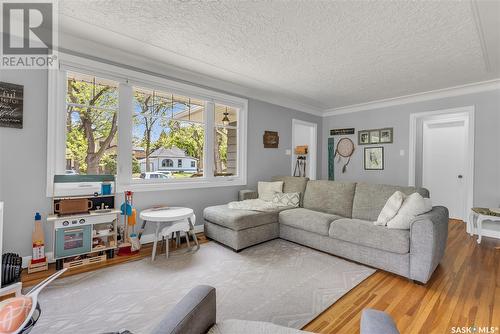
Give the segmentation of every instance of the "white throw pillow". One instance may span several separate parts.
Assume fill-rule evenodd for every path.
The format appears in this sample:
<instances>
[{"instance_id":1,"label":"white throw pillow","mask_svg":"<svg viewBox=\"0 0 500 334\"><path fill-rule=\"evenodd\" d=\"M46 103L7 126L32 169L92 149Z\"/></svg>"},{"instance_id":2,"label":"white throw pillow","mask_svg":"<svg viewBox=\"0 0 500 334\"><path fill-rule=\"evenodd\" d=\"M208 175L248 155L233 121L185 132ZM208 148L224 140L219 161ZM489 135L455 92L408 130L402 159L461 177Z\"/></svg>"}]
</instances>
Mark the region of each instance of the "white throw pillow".
<instances>
[{"instance_id":1,"label":"white throw pillow","mask_svg":"<svg viewBox=\"0 0 500 334\"><path fill-rule=\"evenodd\" d=\"M417 216L432 210L432 203L430 199L424 198L418 193L414 193L406 197L401 207L395 217L387 223L387 227L393 229L409 229L411 221Z\"/></svg>"},{"instance_id":2,"label":"white throw pillow","mask_svg":"<svg viewBox=\"0 0 500 334\"><path fill-rule=\"evenodd\" d=\"M282 193L283 185L283 181L269 182L264 182L260 181L259 183L258 181L258 189L259 199L266 201L272 201L274 193Z\"/></svg>"},{"instance_id":3,"label":"white throw pillow","mask_svg":"<svg viewBox=\"0 0 500 334\"><path fill-rule=\"evenodd\" d=\"M274 193L273 196L272 203L277 206L280 207L298 207L300 202L300 194L299 192L296 192L292 193Z\"/></svg>"},{"instance_id":4,"label":"white throw pillow","mask_svg":"<svg viewBox=\"0 0 500 334\"><path fill-rule=\"evenodd\" d=\"M377 221L374 222L375 225L386 226L389 220L395 217L402 205L405 198L405 194L400 191L396 191L393 195L390 196L382 210L379 215Z\"/></svg>"}]
</instances>

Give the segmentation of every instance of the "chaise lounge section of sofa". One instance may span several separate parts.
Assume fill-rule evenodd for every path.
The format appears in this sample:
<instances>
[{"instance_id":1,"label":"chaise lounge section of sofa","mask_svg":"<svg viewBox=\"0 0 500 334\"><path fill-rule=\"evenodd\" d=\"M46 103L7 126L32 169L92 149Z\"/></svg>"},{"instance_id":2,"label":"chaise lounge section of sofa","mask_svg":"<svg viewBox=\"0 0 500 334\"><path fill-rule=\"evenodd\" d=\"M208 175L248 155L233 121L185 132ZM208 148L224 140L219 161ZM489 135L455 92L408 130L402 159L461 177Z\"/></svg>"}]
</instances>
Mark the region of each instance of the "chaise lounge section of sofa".
<instances>
[{"instance_id":1,"label":"chaise lounge section of sofa","mask_svg":"<svg viewBox=\"0 0 500 334\"><path fill-rule=\"evenodd\" d=\"M301 207L273 212L261 212L245 210L232 210L225 205L205 208L204 212L206 236L232 248L237 251L278 237L335 255L387 271L424 283L428 281L444 254L448 231L448 210L444 207L436 206L429 212L416 217L412 222L409 230L390 229L373 224L389 197L398 190L408 195L416 191L425 197L429 197L428 189L420 188L350 182L329 181L323 180L310 181L306 178L286 177L277 177L272 180L284 180L284 192L300 192L302 196ZM256 193L245 191L241 197L256 197Z\"/></svg>"}]
</instances>

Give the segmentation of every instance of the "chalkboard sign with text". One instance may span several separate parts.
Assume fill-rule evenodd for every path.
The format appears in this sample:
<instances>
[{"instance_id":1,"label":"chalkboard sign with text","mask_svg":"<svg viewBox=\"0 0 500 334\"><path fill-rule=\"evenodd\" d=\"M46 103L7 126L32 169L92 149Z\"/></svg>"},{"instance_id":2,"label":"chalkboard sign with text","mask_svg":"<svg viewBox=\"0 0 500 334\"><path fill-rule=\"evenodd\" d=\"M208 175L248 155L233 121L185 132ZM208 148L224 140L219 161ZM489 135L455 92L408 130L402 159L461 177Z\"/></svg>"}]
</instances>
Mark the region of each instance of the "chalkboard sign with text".
<instances>
[{"instance_id":1,"label":"chalkboard sign with text","mask_svg":"<svg viewBox=\"0 0 500 334\"><path fill-rule=\"evenodd\" d=\"M23 128L23 86L8 83L0 82L0 127Z\"/></svg>"}]
</instances>

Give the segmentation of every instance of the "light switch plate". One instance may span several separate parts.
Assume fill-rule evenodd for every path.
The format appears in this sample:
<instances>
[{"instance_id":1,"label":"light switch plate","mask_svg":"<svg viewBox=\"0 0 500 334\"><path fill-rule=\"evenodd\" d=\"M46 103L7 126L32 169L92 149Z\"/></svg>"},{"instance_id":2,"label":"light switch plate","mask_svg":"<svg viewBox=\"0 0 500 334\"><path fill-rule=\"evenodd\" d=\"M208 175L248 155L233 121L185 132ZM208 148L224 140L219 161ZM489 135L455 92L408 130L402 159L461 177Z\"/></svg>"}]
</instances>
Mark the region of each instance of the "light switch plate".
<instances>
[{"instance_id":1,"label":"light switch plate","mask_svg":"<svg viewBox=\"0 0 500 334\"><path fill-rule=\"evenodd\" d=\"M406 150L402 149L400 151L400 156L405 156L405 151Z\"/></svg>"},{"instance_id":2,"label":"light switch plate","mask_svg":"<svg viewBox=\"0 0 500 334\"><path fill-rule=\"evenodd\" d=\"M291 155L291 149L286 149L285 154L287 155Z\"/></svg>"}]
</instances>

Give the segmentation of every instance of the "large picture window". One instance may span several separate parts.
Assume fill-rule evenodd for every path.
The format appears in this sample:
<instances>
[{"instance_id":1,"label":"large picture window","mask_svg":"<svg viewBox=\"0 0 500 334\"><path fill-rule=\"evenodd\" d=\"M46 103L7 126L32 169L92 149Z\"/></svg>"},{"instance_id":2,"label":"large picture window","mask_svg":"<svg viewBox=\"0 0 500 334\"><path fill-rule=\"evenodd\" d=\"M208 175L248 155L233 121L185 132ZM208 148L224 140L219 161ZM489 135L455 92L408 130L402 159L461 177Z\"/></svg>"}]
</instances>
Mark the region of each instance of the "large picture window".
<instances>
[{"instance_id":1,"label":"large picture window","mask_svg":"<svg viewBox=\"0 0 500 334\"><path fill-rule=\"evenodd\" d=\"M70 61L68 66L61 58L61 68L55 75L49 75L49 129L55 129L55 134L49 131L48 160L48 193L54 174L115 174L121 188L138 191L246 184L246 124L247 100L197 87L71 56L65 55Z\"/></svg>"}]
</instances>

